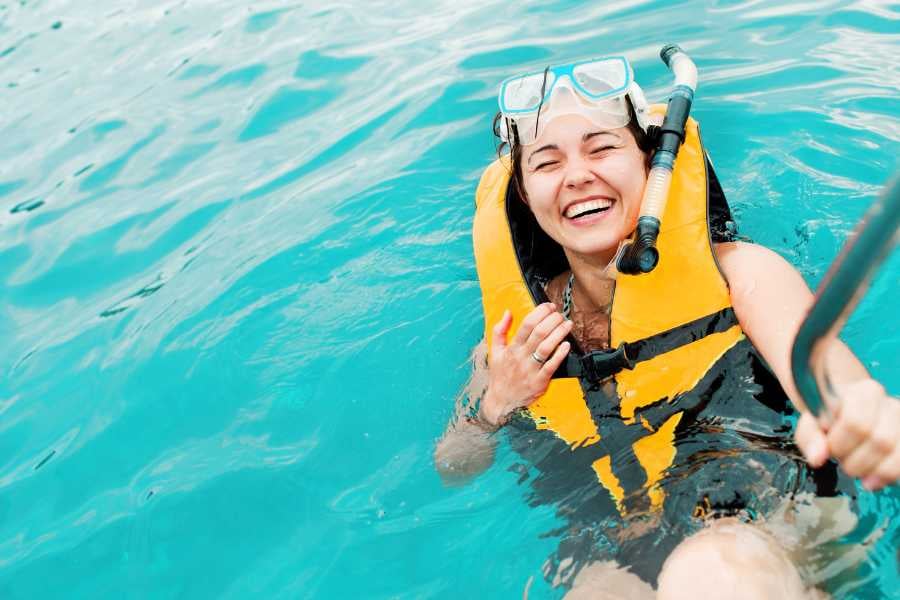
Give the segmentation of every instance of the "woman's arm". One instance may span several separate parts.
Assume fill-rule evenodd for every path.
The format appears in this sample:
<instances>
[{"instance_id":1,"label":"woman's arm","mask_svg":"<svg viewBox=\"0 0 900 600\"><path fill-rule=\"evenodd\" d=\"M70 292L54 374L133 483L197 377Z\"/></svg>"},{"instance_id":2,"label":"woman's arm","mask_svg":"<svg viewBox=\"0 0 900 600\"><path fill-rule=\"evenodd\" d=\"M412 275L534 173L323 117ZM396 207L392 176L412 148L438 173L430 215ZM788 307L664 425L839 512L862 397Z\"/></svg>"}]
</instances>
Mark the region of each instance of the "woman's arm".
<instances>
[{"instance_id":1,"label":"woman's arm","mask_svg":"<svg viewBox=\"0 0 900 600\"><path fill-rule=\"evenodd\" d=\"M515 335L509 339L513 316L509 310L505 311L500 321L493 326L491 360L487 360L487 345L483 342L475 349L473 376L462 397L458 399L455 414L434 452L435 465L445 483L461 484L483 471L492 464L494 453L494 441L489 435L505 424L513 412L529 405L546 392L553 375L570 350L570 344L565 339L573 325L561 315L553 303L544 303L534 308L522 321ZM468 398L468 406L463 406L463 398Z\"/></svg>"},{"instance_id":2,"label":"woman's arm","mask_svg":"<svg viewBox=\"0 0 900 600\"><path fill-rule=\"evenodd\" d=\"M716 246L717 259L729 285L732 303L741 327L771 367L786 393L800 411L806 412L806 406L794 384L791 367L791 354L794 338L813 302L814 297L799 272L778 254L762 246L739 242L721 243ZM840 343L840 354L833 362L838 371L830 373L839 381L853 381L869 378L868 372L844 344Z\"/></svg>"},{"instance_id":3,"label":"woman's arm","mask_svg":"<svg viewBox=\"0 0 900 600\"><path fill-rule=\"evenodd\" d=\"M434 452L434 460L435 466L443 482L448 485L462 485L488 468L493 463L496 441L491 434L496 430L480 419L477 414L480 403L486 392L488 381L487 358L487 345L483 340L475 348L472 355L473 367L471 378L457 399L454 413L442 437L438 442Z\"/></svg>"},{"instance_id":4,"label":"woman's arm","mask_svg":"<svg viewBox=\"0 0 900 600\"><path fill-rule=\"evenodd\" d=\"M802 413L796 435L798 446L812 466L820 466L830 456L839 460L844 470L851 476L863 478L864 485L873 489L892 483L900 477L900 401L887 395L883 387L872 379L862 364L843 343L836 341L829 355L829 374L835 383L838 397L829 402L830 422L816 420L808 411L794 384L791 368L791 352L795 336L813 301L813 296L799 273L779 255L761 246L737 242L716 245L717 258L729 285L733 307L743 330L768 363L791 400Z\"/></svg>"}]
</instances>

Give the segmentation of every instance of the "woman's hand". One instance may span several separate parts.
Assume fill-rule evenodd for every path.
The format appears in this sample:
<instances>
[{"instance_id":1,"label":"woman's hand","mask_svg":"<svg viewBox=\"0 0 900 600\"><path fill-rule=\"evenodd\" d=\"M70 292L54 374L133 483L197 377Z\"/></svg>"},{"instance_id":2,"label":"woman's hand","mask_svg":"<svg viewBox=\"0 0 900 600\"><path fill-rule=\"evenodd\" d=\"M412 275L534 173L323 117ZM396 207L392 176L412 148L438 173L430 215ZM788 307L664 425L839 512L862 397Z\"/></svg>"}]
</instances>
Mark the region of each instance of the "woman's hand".
<instances>
[{"instance_id":1,"label":"woman's hand","mask_svg":"<svg viewBox=\"0 0 900 600\"><path fill-rule=\"evenodd\" d=\"M796 431L796 443L812 467L819 467L830 457L837 459L845 472L852 477L860 478L864 487L870 490L876 490L896 482L900 477L900 400L887 395L883 387L873 379L864 379L855 382L835 385L835 398L828 402L830 410L830 421L818 420L809 412L802 413Z\"/></svg>"},{"instance_id":2,"label":"woman's hand","mask_svg":"<svg viewBox=\"0 0 900 600\"><path fill-rule=\"evenodd\" d=\"M511 314L507 309L499 322L494 326L492 344L489 359L489 381L487 391L482 400L480 409L482 418L495 427L504 424L514 410L529 405L546 391L553 375L570 350L570 343L564 340L573 325L561 315L552 303L544 303L533 310L525 317L512 341L508 342L508 335L512 320Z\"/></svg>"}]
</instances>

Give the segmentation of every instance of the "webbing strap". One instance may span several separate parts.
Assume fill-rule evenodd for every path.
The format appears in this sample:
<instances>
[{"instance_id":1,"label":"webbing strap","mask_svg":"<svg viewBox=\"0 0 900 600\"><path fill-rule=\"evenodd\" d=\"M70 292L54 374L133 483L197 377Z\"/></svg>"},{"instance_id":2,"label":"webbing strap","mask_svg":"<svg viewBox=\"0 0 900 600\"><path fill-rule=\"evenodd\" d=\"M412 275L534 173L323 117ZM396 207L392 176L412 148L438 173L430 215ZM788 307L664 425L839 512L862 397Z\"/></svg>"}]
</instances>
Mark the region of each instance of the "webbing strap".
<instances>
[{"instance_id":1,"label":"webbing strap","mask_svg":"<svg viewBox=\"0 0 900 600\"><path fill-rule=\"evenodd\" d=\"M625 342L615 349L595 351L580 355L570 353L565 362L565 368L556 373L555 377L572 377L585 378L593 383L597 383L614 375L624 369L633 369L636 364L681 347L715 333L724 332L739 323L732 307L728 307L721 310L674 328L634 342Z\"/></svg>"}]
</instances>

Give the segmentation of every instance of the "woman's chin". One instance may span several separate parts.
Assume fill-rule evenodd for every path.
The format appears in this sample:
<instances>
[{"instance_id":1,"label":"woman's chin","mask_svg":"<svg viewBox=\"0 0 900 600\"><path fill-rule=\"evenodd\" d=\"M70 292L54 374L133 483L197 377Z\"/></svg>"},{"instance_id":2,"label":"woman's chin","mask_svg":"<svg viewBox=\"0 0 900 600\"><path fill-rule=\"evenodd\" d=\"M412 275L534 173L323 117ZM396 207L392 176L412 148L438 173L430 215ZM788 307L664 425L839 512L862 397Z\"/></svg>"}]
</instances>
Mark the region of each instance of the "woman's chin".
<instances>
[{"instance_id":1,"label":"woman's chin","mask_svg":"<svg viewBox=\"0 0 900 600\"><path fill-rule=\"evenodd\" d=\"M574 241L569 245L563 245L568 250L584 257L590 257L609 260L614 255L618 248L620 241L617 237L612 237L604 236L600 239L580 240Z\"/></svg>"},{"instance_id":2,"label":"woman's chin","mask_svg":"<svg viewBox=\"0 0 900 600\"><path fill-rule=\"evenodd\" d=\"M606 226L581 229L572 232L571 228L560 242L563 247L580 255L593 256L601 256L616 252L620 242L625 236L620 236L618 229Z\"/></svg>"}]
</instances>

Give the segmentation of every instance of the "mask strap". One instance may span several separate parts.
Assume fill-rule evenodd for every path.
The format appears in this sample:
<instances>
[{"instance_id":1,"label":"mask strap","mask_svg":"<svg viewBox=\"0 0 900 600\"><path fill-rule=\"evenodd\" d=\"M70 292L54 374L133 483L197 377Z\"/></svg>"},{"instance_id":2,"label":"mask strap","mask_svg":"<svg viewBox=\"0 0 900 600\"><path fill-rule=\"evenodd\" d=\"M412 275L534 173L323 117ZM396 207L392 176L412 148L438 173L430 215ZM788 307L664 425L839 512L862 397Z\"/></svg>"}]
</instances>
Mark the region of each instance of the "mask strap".
<instances>
[{"instance_id":1,"label":"mask strap","mask_svg":"<svg viewBox=\"0 0 900 600\"><path fill-rule=\"evenodd\" d=\"M519 145L520 141L519 138L518 129L515 121L506 117L506 121L507 131L508 137L511 144L513 143Z\"/></svg>"},{"instance_id":2,"label":"mask strap","mask_svg":"<svg viewBox=\"0 0 900 600\"><path fill-rule=\"evenodd\" d=\"M541 91L541 98L540 103L538 107L534 131L535 139L537 139L539 127L539 121L546 91L547 78L550 68L549 64L545 69L543 76Z\"/></svg>"}]
</instances>

